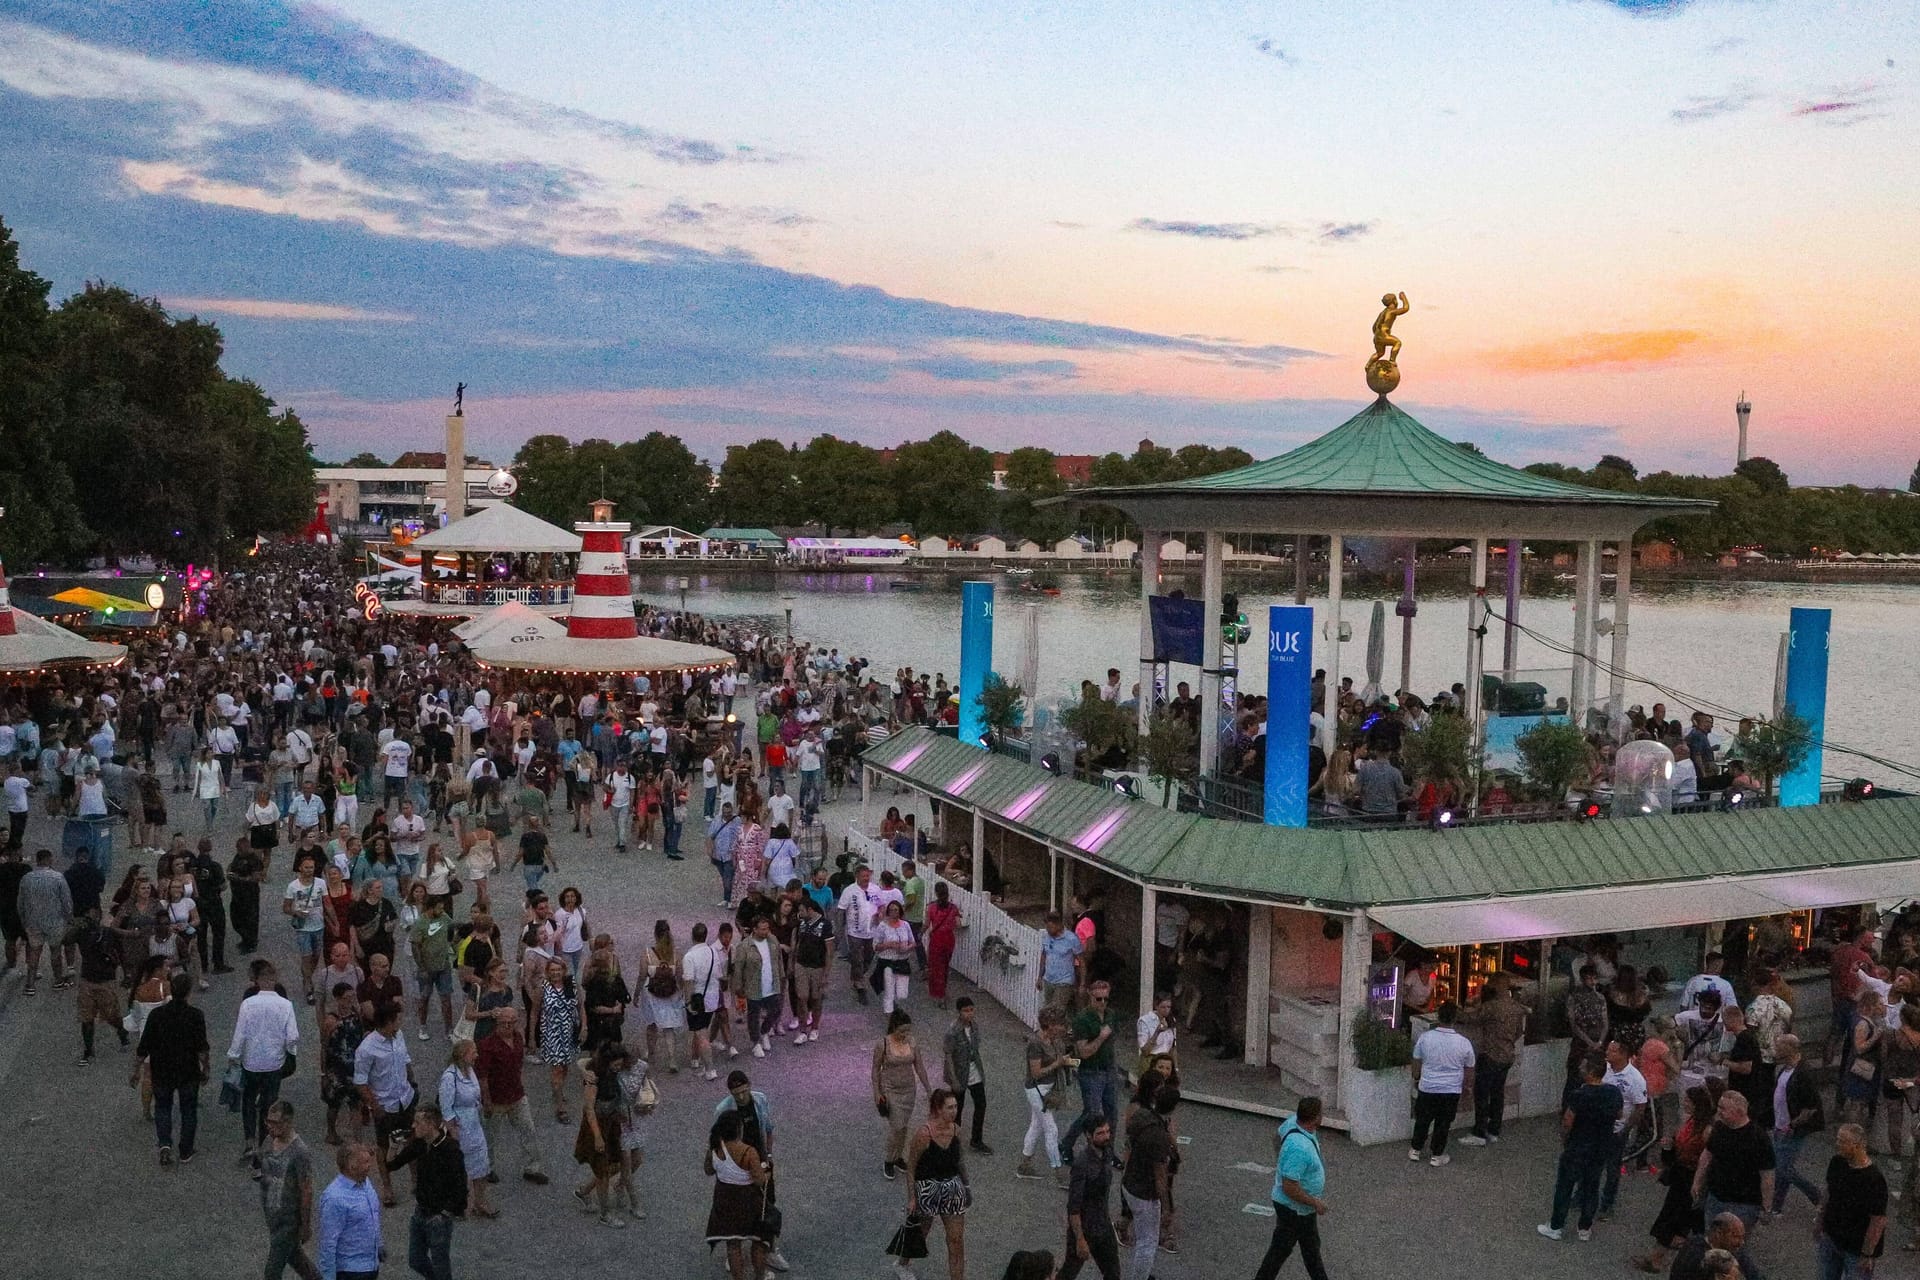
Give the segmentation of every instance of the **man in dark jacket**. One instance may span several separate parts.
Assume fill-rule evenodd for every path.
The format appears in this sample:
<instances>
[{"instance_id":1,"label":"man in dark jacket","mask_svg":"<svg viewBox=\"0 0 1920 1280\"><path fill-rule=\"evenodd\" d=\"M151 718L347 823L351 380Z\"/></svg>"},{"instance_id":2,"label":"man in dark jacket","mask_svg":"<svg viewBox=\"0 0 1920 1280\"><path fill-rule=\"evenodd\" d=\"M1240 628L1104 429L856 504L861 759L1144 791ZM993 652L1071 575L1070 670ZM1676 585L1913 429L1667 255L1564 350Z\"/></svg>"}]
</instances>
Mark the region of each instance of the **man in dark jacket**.
<instances>
[{"instance_id":1,"label":"man in dark jacket","mask_svg":"<svg viewBox=\"0 0 1920 1280\"><path fill-rule=\"evenodd\" d=\"M1771 1133L1775 1166L1771 1210L1776 1215L1783 1210L1790 1190L1797 1186L1817 1208L1824 1194L1819 1184L1797 1169L1797 1161L1806 1142L1824 1127L1824 1113L1819 1090L1803 1063L1799 1038L1791 1033L1775 1037L1775 1073L1774 1096L1780 1105L1775 1106Z\"/></svg>"},{"instance_id":2,"label":"man in dark jacket","mask_svg":"<svg viewBox=\"0 0 1920 1280\"><path fill-rule=\"evenodd\" d=\"M195 883L195 902L201 917L201 927L195 939L203 973L225 974L233 972L226 962L225 951L228 922L226 895L227 874L213 854L213 843L210 838L201 837L192 867Z\"/></svg>"},{"instance_id":3,"label":"man in dark jacket","mask_svg":"<svg viewBox=\"0 0 1920 1280\"><path fill-rule=\"evenodd\" d=\"M985 1076L974 1002L970 997L962 996L955 1001L956 1019L945 1035L943 1061L946 1085L953 1092L962 1114L970 1097L974 1105L970 1144L972 1151L988 1156L992 1152L983 1139L984 1120L986 1109ZM957 1113L956 1125L961 1121Z\"/></svg>"},{"instance_id":4,"label":"man in dark jacket","mask_svg":"<svg viewBox=\"0 0 1920 1280\"><path fill-rule=\"evenodd\" d=\"M417 1161L414 1185L416 1204L409 1230L409 1265L414 1272L431 1280L452 1280L450 1249L454 1219L466 1214L469 1188L464 1159L457 1139L448 1129L438 1105L424 1101L416 1108L411 1139L387 1161L391 1170Z\"/></svg>"},{"instance_id":5,"label":"man in dark jacket","mask_svg":"<svg viewBox=\"0 0 1920 1280\"><path fill-rule=\"evenodd\" d=\"M161 1165L173 1164L173 1107L178 1100L181 1124L179 1158L182 1164L192 1161L195 1151L199 1089L209 1077L210 1048L204 1014L188 1002L194 984L186 972L176 972L171 979L171 1000L150 1014L136 1050L138 1059L130 1083L137 1083L140 1061L148 1065L154 1097L154 1121Z\"/></svg>"}]
</instances>

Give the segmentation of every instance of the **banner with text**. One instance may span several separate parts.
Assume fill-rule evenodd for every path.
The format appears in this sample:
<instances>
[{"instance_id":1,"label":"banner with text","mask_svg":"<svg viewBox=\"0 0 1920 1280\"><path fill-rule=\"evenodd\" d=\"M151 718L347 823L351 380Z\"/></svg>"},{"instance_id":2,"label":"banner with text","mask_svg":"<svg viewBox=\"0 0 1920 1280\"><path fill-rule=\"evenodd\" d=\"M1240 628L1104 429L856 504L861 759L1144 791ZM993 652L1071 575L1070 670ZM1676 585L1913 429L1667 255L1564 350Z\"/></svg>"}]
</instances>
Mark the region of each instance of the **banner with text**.
<instances>
[{"instance_id":1,"label":"banner with text","mask_svg":"<svg viewBox=\"0 0 1920 1280\"><path fill-rule=\"evenodd\" d=\"M1312 710L1312 647L1313 609L1305 606L1271 606L1269 611L1268 696L1263 815L1266 824L1305 827L1308 821L1309 716Z\"/></svg>"},{"instance_id":2,"label":"banner with text","mask_svg":"<svg viewBox=\"0 0 1920 1280\"><path fill-rule=\"evenodd\" d=\"M987 729L980 698L992 667L994 584L982 581L967 581L962 584L963 613L960 638L961 646L959 686L959 740L978 747Z\"/></svg>"},{"instance_id":3,"label":"banner with text","mask_svg":"<svg viewBox=\"0 0 1920 1280\"><path fill-rule=\"evenodd\" d=\"M1823 738L1827 695L1831 609L1793 607L1791 611L1785 706L1807 722L1807 730L1814 744L1797 767L1780 778L1780 803L1783 807L1818 805L1822 775L1823 753L1820 744Z\"/></svg>"}]
</instances>

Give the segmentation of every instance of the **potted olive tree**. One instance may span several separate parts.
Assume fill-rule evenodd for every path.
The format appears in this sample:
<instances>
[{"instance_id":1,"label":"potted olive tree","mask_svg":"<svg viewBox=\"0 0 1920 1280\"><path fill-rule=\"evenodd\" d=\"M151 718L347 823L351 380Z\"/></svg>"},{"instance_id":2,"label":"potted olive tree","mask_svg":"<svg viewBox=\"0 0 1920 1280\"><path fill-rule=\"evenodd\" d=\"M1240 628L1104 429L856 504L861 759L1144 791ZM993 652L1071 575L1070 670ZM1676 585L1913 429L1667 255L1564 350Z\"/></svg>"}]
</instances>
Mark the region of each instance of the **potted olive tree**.
<instances>
[{"instance_id":1,"label":"potted olive tree","mask_svg":"<svg viewBox=\"0 0 1920 1280\"><path fill-rule=\"evenodd\" d=\"M1555 808L1563 807L1568 789L1589 775L1589 755L1584 733L1573 723L1543 718L1538 724L1518 737L1516 743L1523 775L1536 798Z\"/></svg>"}]
</instances>

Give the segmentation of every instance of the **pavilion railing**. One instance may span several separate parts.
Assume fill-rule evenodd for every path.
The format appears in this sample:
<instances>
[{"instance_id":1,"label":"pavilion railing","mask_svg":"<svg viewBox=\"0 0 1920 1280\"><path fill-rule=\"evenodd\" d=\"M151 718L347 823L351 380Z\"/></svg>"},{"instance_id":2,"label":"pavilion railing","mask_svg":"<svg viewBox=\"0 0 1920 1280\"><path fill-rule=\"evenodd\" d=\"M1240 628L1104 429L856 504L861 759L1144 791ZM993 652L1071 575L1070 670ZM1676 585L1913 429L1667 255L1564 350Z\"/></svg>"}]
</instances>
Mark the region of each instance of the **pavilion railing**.
<instances>
[{"instance_id":1,"label":"pavilion railing","mask_svg":"<svg viewBox=\"0 0 1920 1280\"><path fill-rule=\"evenodd\" d=\"M535 607L568 604L572 599L573 591L571 582L511 585L483 585L466 583L422 582L420 599L425 603L433 603L490 607L510 603L519 603Z\"/></svg>"}]
</instances>

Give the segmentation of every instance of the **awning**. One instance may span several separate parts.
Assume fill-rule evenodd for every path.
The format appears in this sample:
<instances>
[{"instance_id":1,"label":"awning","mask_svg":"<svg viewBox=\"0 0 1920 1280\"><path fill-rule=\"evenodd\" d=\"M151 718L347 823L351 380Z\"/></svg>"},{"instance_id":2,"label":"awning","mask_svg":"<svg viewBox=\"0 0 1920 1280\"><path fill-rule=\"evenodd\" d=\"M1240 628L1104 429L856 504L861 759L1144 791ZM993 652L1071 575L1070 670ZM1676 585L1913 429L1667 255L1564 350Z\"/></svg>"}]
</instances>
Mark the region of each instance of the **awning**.
<instances>
[{"instance_id":1,"label":"awning","mask_svg":"<svg viewBox=\"0 0 1920 1280\"><path fill-rule=\"evenodd\" d=\"M1920 859L1772 875L1631 886L1566 893L1372 907L1368 916L1423 947L1443 947L1502 941L1519 941L1681 926L1920 896Z\"/></svg>"}]
</instances>

